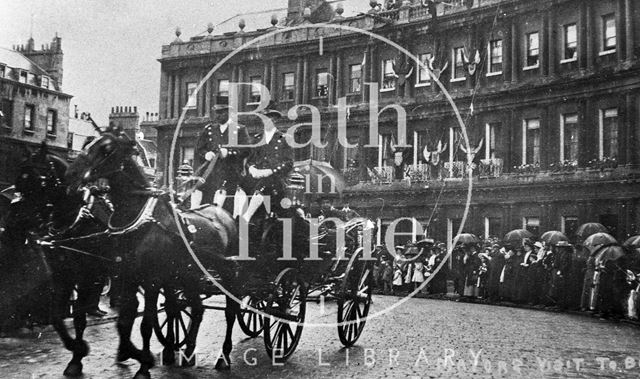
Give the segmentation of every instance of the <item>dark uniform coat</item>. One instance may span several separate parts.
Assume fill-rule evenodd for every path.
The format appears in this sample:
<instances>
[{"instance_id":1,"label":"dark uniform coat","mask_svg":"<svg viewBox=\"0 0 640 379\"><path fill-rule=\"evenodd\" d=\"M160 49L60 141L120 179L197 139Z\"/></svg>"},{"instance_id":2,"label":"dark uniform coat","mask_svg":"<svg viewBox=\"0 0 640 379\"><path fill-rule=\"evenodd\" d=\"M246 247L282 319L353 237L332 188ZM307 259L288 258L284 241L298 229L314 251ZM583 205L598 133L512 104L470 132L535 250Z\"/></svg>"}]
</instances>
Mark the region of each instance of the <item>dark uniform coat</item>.
<instances>
[{"instance_id":1,"label":"dark uniform coat","mask_svg":"<svg viewBox=\"0 0 640 379\"><path fill-rule=\"evenodd\" d=\"M228 196L234 195L238 185L245 187L245 158L248 158L250 154L250 147L228 148L228 154L226 158L219 157L210 175L205 180L207 181L199 189L203 194L203 203L210 203L216 191L224 185ZM221 133L219 124L208 124L204 129L198 140L196 150L196 163L197 171L196 175L204 175L208 162L204 157L209 151L219 154L220 149L229 143L229 134L231 127L228 125L225 131ZM252 142L244 126L239 124L237 130L233 132L238 134L238 145L247 145ZM225 205L225 209L229 205L233 206L233 201L226 200Z\"/></svg>"},{"instance_id":2,"label":"dark uniform coat","mask_svg":"<svg viewBox=\"0 0 640 379\"><path fill-rule=\"evenodd\" d=\"M293 168L293 152L287 142L283 133L276 131L269 143L254 148L249 158L247 165L249 167L253 166L257 169L269 169L273 170L273 174L269 177L253 180L253 190L262 190L263 195L268 195L272 197L272 204L278 204L283 197L286 183L285 180ZM253 137L257 143L263 139L263 133L259 133Z\"/></svg>"}]
</instances>

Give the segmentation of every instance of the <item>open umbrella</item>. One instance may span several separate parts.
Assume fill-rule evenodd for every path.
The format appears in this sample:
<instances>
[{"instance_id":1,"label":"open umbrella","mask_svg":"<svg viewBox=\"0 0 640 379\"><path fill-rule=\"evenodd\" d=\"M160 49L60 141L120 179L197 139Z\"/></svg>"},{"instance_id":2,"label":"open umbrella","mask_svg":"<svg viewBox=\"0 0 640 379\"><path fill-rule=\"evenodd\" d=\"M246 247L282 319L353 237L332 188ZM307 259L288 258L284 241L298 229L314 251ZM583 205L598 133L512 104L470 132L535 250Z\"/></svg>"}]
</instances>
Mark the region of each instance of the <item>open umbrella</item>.
<instances>
[{"instance_id":1,"label":"open umbrella","mask_svg":"<svg viewBox=\"0 0 640 379\"><path fill-rule=\"evenodd\" d=\"M568 239L562 232L558 231L547 231L541 235L540 239L549 245L555 245L560 241L568 241Z\"/></svg>"},{"instance_id":2,"label":"open umbrella","mask_svg":"<svg viewBox=\"0 0 640 379\"><path fill-rule=\"evenodd\" d=\"M640 235L636 235L629 238L625 241L624 246L630 247L633 248L640 248Z\"/></svg>"},{"instance_id":3,"label":"open umbrella","mask_svg":"<svg viewBox=\"0 0 640 379\"><path fill-rule=\"evenodd\" d=\"M613 244L617 243L616 239L608 233L600 232L591 235L583 241L583 245L588 248L592 251L594 251L602 245Z\"/></svg>"},{"instance_id":4,"label":"open umbrella","mask_svg":"<svg viewBox=\"0 0 640 379\"><path fill-rule=\"evenodd\" d=\"M532 238L534 234L525 229L516 229L509 232L504 236L503 241L506 244L512 246L520 246L525 238Z\"/></svg>"},{"instance_id":5,"label":"open umbrella","mask_svg":"<svg viewBox=\"0 0 640 379\"><path fill-rule=\"evenodd\" d=\"M623 247L619 245L611 245L607 246L600 247L596 252L596 265L600 264L604 265L609 261L614 261L619 259L625 256L625 251Z\"/></svg>"},{"instance_id":6,"label":"open umbrella","mask_svg":"<svg viewBox=\"0 0 640 379\"><path fill-rule=\"evenodd\" d=\"M581 242L593 234L601 232L608 233L608 231L606 227L599 223L590 223L586 223L577 228L576 234L578 242Z\"/></svg>"},{"instance_id":7,"label":"open umbrella","mask_svg":"<svg viewBox=\"0 0 640 379\"><path fill-rule=\"evenodd\" d=\"M470 233L464 233L457 235L454 239L455 245L460 244L475 244L480 242L479 238L476 236Z\"/></svg>"},{"instance_id":8,"label":"open umbrella","mask_svg":"<svg viewBox=\"0 0 640 379\"><path fill-rule=\"evenodd\" d=\"M334 168L327 162L309 159L309 160L295 162L294 166L294 170L298 173L305 176L307 192L311 192L313 194L341 194L346 186L346 182L343 175L339 171Z\"/></svg>"}]
</instances>

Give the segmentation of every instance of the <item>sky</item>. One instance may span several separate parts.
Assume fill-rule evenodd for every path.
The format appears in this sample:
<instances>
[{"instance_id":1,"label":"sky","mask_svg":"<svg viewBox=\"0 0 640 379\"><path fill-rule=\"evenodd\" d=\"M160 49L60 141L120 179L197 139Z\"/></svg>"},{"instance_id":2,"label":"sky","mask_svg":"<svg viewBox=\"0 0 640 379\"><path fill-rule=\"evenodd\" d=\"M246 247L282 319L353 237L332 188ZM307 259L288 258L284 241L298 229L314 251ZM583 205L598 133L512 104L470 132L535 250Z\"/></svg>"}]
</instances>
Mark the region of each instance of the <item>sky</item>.
<instances>
[{"instance_id":1,"label":"sky","mask_svg":"<svg viewBox=\"0 0 640 379\"><path fill-rule=\"evenodd\" d=\"M181 28L183 40L206 31L208 23L217 24L237 14L287 7L287 0L247 0L243 1L183 0L0 0L0 46L10 48L16 44L26 44L31 32L38 50L42 44L50 43L56 33L62 38L64 76L62 86L63 91L74 96L70 112L73 112L73 105L78 105L79 112L89 112L99 125L106 125L111 106L137 106L140 114L158 112L160 68L161 45L170 43L176 38L174 33L177 26ZM247 25L246 30L269 27L270 13L265 15L263 25Z\"/></svg>"}]
</instances>

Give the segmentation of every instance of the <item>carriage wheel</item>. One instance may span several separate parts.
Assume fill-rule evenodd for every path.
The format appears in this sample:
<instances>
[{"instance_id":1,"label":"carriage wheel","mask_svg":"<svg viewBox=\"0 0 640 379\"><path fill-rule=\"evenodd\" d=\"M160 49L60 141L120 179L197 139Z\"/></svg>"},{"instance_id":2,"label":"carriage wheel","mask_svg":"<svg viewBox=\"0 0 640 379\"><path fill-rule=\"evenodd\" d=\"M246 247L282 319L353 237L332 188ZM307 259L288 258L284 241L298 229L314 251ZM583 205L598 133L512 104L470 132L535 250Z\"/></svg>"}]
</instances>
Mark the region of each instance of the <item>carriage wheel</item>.
<instances>
[{"instance_id":1,"label":"carriage wheel","mask_svg":"<svg viewBox=\"0 0 640 379\"><path fill-rule=\"evenodd\" d=\"M192 326L192 309L188 304L186 299L182 291L174 291L168 292L161 289L158 298L158 311L153 328L159 342L165 347L176 351L185 345L187 336Z\"/></svg>"},{"instance_id":2,"label":"carriage wheel","mask_svg":"<svg viewBox=\"0 0 640 379\"><path fill-rule=\"evenodd\" d=\"M255 297L248 295L243 300L240 311L237 315L238 324L244 333L250 338L254 338L260 335L264 327L264 321L263 316L248 309L245 305L250 305L253 309L264 310L265 306L265 302L261 300L257 300Z\"/></svg>"},{"instance_id":3,"label":"carriage wheel","mask_svg":"<svg viewBox=\"0 0 640 379\"><path fill-rule=\"evenodd\" d=\"M338 332L341 343L346 347L352 346L358 339L362 333L370 307L372 292L372 261L364 261L360 259L363 257L363 249L359 248L350 258L345 274L342 285L341 292L338 297L338 310L337 314L338 328Z\"/></svg>"},{"instance_id":4,"label":"carriage wheel","mask_svg":"<svg viewBox=\"0 0 640 379\"><path fill-rule=\"evenodd\" d=\"M264 322L264 342L267 353L273 361L281 362L287 359L295 350L299 342L301 335L305 316L307 289L305 285L298 277L296 270L288 268L280 272L275 281L274 297L266 308L266 313L280 318L280 320L269 317L265 317Z\"/></svg>"}]
</instances>

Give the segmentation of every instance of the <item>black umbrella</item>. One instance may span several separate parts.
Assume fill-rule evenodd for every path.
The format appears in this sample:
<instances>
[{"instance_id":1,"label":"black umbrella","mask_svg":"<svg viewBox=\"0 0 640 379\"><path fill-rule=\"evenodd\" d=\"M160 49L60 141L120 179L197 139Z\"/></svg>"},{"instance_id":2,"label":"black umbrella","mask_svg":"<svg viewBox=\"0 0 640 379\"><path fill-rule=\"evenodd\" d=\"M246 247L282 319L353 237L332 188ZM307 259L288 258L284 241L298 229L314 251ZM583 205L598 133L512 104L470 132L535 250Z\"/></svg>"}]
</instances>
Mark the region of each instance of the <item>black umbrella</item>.
<instances>
[{"instance_id":1,"label":"black umbrella","mask_svg":"<svg viewBox=\"0 0 640 379\"><path fill-rule=\"evenodd\" d=\"M608 231L606 227L599 223L595 223L586 223L582 225L577 229L576 234L579 243L581 242L593 234L601 232L608 233Z\"/></svg>"},{"instance_id":2,"label":"black umbrella","mask_svg":"<svg viewBox=\"0 0 640 379\"><path fill-rule=\"evenodd\" d=\"M454 245L461 244L476 244L480 242L479 238L476 236L470 233L463 233L454 237Z\"/></svg>"},{"instance_id":3,"label":"black umbrella","mask_svg":"<svg viewBox=\"0 0 640 379\"><path fill-rule=\"evenodd\" d=\"M615 261L625 256L625 251L623 247L618 245L607 245L609 246L604 246L600 248L596 251L596 262L603 265L609 261Z\"/></svg>"},{"instance_id":4,"label":"black umbrella","mask_svg":"<svg viewBox=\"0 0 640 379\"><path fill-rule=\"evenodd\" d=\"M503 241L504 243L513 247L522 245L524 239L533 237L532 233L525 229L516 229L509 232L504 236Z\"/></svg>"},{"instance_id":5,"label":"black umbrella","mask_svg":"<svg viewBox=\"0 0 640 379\"><path fill-rule=\"evenodd\" d=\"M541 235L540 239L549 245L555 245L560 241L568 241L568 239L562 232L558 231L547 231Z\"/></svg>"},{"instance_id":6,"label":"black umbrella","mask_svg":"<svg viewBox=\"0 0 640 379\"><path fill-rule=\"evenodd\" d=\"M616 239L608 233L600 232L591 235L583 241L583 245L593 251L597 248L603 245L612 244L617 243Z\"/></svg>"},{"instance_id":7,"label":"black umbrella","mask_svg":"<svg viewBox=\"0 0 640 379\"><path fill-rule=\"evenodd\" d=\"M625 241L624 246L630 247L633 248L640 248L640 235L636 235L629 238Z\"/></svg>"}]
</instances>

